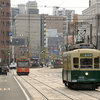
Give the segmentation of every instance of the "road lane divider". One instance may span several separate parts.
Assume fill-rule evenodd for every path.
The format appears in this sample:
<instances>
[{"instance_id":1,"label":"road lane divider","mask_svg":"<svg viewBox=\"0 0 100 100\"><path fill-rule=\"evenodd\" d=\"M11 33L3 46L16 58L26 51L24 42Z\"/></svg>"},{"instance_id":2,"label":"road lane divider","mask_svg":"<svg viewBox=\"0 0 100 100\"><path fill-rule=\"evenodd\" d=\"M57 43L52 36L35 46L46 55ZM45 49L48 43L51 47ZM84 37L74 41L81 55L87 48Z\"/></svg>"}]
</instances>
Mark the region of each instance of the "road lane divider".
<instances>
[{"instance_id":1,"label":"road lane divider","mask_svg":"<svg viewBox=\"0 0 100 100\"><path fill-rule=\"evenodd\" d=\"M13 76L15 80L23 92L27 100L30 100L29 96L27 94L19 82L15 76Z\"/></svg>"},{"instance_id":2,"label":"road lane divider","mask_svg":"<svg viewBox=\"0 0 100 100\"><path fill-rule=\"evenodd\" d=\"M10 91L12 89L8 88L0 88L0 91Z\"/></svg>"},{"instance_id":3,"label":"road lane divider","mask_svg":"<svg viewBox=\"0 0 100 100\"><path fill-rule=\"evenodd\" d=\"M0 80L0 83L5 82L7 82L7 80Z\"/></svg>"},{"instance_id":4,"label":"road lane divider","mask_svg":"<svg viewBox=\"0 0 100 100\"><path fill-rule=\"evenodd\" d=\"M8 88L8 92L9 91L12 89Z\"/></svg>"},{"instance_id":5,"label":"road lane divider","mask_svg":"<svg viewBox=\"0 0 100 100\"><path fill-rule=\"evenodd\" d=\"M4 92L5 91L8 89L4 88Z\"/></svg>"}]
</instances>

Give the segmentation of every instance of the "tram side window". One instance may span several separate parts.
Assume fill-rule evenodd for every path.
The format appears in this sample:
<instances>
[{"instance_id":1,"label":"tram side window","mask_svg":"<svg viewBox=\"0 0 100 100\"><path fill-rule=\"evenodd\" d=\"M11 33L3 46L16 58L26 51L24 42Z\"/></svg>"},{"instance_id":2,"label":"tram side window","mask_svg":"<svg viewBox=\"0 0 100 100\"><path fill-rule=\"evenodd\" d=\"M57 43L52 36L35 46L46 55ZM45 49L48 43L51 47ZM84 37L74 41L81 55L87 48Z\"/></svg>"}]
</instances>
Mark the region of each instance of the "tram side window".
<instances>
[{"instance_id":1,"label":"tram side window","mask_svg":"<svg viewBox=\"0 0 100 100\"><path fill-rule=\"evenodd\" d=\"M73 58L73 62L74 68L79 68L79 58Z\"/></svg>"},{"instance_id":2,"label":"tram side window","mask_svg":"<svg viewBox=\"0 0 100 100\"><path fill-rule=\"evenodd\" d=\"M94 68L99 68L99 56L98 58L94 58Z\"/></svg>"}]
</instances>

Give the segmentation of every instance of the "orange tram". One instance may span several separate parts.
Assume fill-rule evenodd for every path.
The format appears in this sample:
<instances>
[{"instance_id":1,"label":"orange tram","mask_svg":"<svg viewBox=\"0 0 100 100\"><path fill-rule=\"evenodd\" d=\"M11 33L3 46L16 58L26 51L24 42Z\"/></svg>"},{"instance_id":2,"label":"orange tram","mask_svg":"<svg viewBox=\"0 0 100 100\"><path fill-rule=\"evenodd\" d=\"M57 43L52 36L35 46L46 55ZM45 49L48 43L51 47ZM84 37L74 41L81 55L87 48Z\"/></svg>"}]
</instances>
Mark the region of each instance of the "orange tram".
<instances>
[{"instance_id":1,"label":"orange tram","mask_svg":"<svg viewBox=\"0 0 100 100\"><path fill-rule=\"evenodd\" d=\"M17 59L17 74L19 75L23 75L21 74L25 75L28 75L29 74L30 66L30 59L26 57L21 57Z\"/></svg>"}]
</instances>

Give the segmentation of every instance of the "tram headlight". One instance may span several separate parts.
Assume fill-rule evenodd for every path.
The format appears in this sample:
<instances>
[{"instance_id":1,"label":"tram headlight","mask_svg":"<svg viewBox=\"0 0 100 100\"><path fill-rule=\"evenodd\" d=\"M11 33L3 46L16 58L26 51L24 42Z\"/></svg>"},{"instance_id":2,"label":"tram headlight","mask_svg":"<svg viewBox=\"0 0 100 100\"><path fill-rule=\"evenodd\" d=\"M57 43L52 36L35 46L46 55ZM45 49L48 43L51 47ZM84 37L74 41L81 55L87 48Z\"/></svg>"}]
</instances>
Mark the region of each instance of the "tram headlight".
<instances>
[{"instance_id":1,"label":"tram headlight","mask_svg":"<svg viewBox=\"0 0 100 100\"><path fill-rule=\"evenodd\" d=\"M84 74L87 76L90 74L87 72Z\"/></svg>"}]
</instances>

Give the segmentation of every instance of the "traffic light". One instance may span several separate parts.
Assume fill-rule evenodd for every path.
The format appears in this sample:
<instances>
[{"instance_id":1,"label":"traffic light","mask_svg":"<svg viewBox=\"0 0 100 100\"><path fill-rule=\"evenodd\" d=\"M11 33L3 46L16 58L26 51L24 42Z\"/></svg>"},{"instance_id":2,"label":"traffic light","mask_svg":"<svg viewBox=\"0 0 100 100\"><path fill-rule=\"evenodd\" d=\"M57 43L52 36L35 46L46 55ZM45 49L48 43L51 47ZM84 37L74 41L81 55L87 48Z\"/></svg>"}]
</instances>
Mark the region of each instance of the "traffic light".
<instances>
[{"instance_id":1,"label":"traffic light","mask_svg":"<svg viewBox=\"0 0 100 100\"><path fill-rule=\"evenodd\" d=\"M67 47L69 48L70 46L68 43Z\"/></svg>"},{"instance_id":2,"label":"traffic light","mask_svg":"<svg viewBox=\"0 0 100 100\"><path fill-rule=\"evenodd\" d=\"M10 55L10 51L8 51L8 55Z\"/></svg>"}]
</instances>

